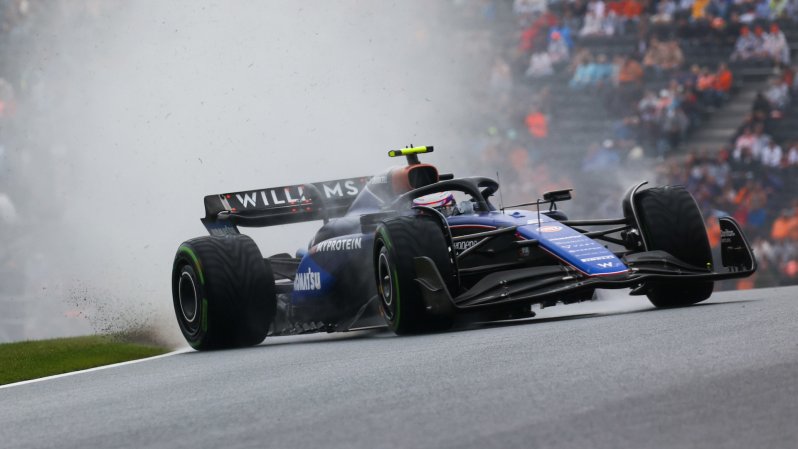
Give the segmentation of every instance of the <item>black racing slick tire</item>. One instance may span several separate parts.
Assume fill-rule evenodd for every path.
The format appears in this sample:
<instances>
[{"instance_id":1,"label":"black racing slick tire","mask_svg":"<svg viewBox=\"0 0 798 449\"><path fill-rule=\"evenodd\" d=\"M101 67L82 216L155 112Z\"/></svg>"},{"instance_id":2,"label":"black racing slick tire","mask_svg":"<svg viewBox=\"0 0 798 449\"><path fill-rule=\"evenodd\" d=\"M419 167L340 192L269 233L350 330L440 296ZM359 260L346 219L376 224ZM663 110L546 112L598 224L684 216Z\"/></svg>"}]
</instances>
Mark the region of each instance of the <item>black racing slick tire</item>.
<instances>
[{"instance_id":1,"label":"black racing slick tire","mask_svg":"<svg viewBox=\"0 0 798 449\"><path fill-rule=\"evenodd\" d=\"M642 234L649 250L662 250L682 261L699 268L712 269L712 255L702 215L692 195L683 186L664 186L644 190L637 194L636 201ZM647 296L653 305L660 308L683 307L703 301L711 296L714 285L713 281L685 282L675 280L665 283L652 283L647 290Z\"/></svg>"},{"instance_id":2,"label":"black racing slick tire","mask_svg":"<svg viewBox=\"0 0 798 449\"><path fill-rule=\"evenodd\" d=\"M263 258L256 244L250 237L243 235L228 236L206 236L189 240L180 245L174 260L172 278L172 290L175 313L182 333L187 341L194 349L203 350L233 348L257 345L265 339L275 315L276 304L275 281L270 266Z\"/></svg>"},{"instance_id":3,"label":"black racing slick tire","mask_svg":"<svg viewBox=\"0 0 798 449\"><path fill-rule=\"evenodd\" d=\"M382 314L389 328L399 335L424 333L447 330L453 323L452 313L432 314L426 308L420 286L416 280L414 258L425 256L432 260L450 290L455 268L451 258L449 247L440 223L433 217L421 215L397 217L383 221L376 230L374 262L377 290Z\"/></svg>"}]
</instances>

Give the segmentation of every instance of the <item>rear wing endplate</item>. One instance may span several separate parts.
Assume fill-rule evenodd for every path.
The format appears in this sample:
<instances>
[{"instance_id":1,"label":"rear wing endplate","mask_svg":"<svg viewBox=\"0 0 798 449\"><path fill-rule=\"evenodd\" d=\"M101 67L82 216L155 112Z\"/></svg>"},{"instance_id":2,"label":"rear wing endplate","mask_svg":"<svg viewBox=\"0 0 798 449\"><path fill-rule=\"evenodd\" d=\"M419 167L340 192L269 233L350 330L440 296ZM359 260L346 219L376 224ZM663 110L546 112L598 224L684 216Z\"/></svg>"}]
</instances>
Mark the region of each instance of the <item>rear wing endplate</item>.
<instances>
[{"instance_id":1,"label":"rear wing endplate","mask_svg":"<svg viewBox=\"0 0 798 449\"><path fill-rule=\"evenodd\" d=\"M237 226L252 227L263 227L319 220L326 220L344 215L355 199L369 181L370 177L355 177L323 182L277 187L204 196L205 216L201 221L212 235L238 234Z\"/></svg>"}]
</instances>

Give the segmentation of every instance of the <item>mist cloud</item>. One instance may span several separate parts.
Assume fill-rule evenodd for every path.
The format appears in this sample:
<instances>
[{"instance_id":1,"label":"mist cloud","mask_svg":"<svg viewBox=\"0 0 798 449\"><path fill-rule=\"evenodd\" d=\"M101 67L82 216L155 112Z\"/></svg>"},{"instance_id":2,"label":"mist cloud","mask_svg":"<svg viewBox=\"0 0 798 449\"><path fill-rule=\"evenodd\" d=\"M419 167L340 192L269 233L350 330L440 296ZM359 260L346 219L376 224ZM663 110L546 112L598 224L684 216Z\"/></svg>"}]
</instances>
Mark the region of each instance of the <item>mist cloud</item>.
<instances>
[{"instance_id":1,"label":"mist cloud","mask_svg":"<svg viewBox=\"0 0 798 449\"><path fill-rule=\"evenodd\" d=\"M143 322L157 322L172 314L169 278L174 251L181 241L201 234L202 196L220 192L367 175L395 162L385 158L387 150L407 144L435 144L441 151L456 151L462 114L459 99L467 95L467 86L458 81L466 69L450 26L446 25L446 7L425 2L283 2L139 1L69 6L44 12L43 25L18 39L31 50L16 59L29 81L28 121L18 127L16 151L29 153L19 177L29 177L9 194L16 205L28 204L24 239L30 283L26 296L39 305L30 308L29 338L88 331L80 316L104 322L141 312ZM307 243L318 223L253 231L263 253L290 252ZM453 154L435 153L428 160L446 163L454 159Z\"/></svg>"}]
</instances>

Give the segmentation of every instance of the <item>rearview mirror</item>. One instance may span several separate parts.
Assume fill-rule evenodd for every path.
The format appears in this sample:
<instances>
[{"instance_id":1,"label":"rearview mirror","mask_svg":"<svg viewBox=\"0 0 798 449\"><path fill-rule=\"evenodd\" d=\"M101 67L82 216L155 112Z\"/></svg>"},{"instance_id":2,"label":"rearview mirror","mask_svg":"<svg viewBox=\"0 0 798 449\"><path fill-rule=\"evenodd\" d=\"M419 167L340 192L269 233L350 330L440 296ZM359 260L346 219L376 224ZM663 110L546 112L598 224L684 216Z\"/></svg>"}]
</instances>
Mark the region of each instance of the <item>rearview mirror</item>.
<instances>
[{"instance_id":1,"label":"rearview mirror","mask_svg":"<svg viewBox=\"0 0 798 449\"><path fill-rule=\"evenodd\" d=\"M549 202L556 202L569 200L572 198L571 193L573 189L565 189L563 190L559 190L547 192L543 194L544 201Z\"/></svg>"}]
</instances>

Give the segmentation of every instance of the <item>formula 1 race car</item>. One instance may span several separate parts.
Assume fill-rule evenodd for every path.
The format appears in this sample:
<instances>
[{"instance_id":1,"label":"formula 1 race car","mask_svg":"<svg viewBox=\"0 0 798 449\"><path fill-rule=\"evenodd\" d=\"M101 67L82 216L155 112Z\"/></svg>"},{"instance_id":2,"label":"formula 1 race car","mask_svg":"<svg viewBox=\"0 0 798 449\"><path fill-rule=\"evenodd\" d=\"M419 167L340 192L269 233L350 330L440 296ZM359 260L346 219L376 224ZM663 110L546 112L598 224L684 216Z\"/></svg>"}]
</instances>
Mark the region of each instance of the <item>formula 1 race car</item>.
<instances>
[{"instance_id":1,"label":"formula 1 race car","mask_svg":"<svg viewBox=\"0 0 798 449\"><path fill-rule=\"evenodd\" d=\"M571 198L571 190L546 192L541 200L510 207L495 207L490 200L500 186L493 179L482 177L456 178L451 174L440 174L434 165L420 163L417 155L434 150L428 145L388 152L390 157L405 156L408 164L371 176L206 196L203 223L210 234L181 243L174 258L172 285L174 309L183 335L196 350L257 345L268 335L292 335L304 333L346 331L382 322L399 335L447 330L457 320L502 320L535 316L532 307L591 300L596 289L630 288L630 295L646 295L655 307L680 307L703 301L712 294L714 281L752 275L757 263L740 226L730 217L720 217L722 269L715 270L702 215L691 194L678 185L643 189L645 181L632 187L622 198L623 218L571 220L555 206ZM262 227L295 223L320 219L324 223L307 247L294 254L277 254L264 259L252 238L239 233L239 227Z\"/></svg>"}]
</instances>

